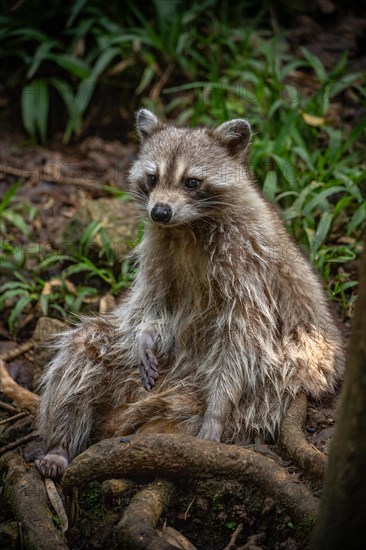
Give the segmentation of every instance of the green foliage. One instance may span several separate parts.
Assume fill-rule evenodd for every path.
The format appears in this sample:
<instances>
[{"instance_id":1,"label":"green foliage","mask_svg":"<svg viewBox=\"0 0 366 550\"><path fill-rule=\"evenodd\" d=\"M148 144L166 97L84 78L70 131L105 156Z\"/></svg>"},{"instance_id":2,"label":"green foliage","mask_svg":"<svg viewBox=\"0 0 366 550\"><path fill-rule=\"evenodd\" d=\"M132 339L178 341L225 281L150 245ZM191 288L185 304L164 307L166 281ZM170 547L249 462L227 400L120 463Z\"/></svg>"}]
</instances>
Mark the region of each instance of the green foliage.
<instances>
[{"instance_id":1,"label":"green foliage","mask_svg":"<svg viewBox=\"0 0 366 550\"><path fill-rule=\"evenodd\" d=\"M3 275L11 274L11 279L0 285L0 311L8 310L8 326L11 333L15 332L18 323L25 311L31 310L37 314L60 316L64 318L71 314L76 314L81 312L85 306L96 301L107 291L113 294L118 294L124 289L130 286L136 270L130 260L125 260L118 267L111 244L98 223L92 221L85 230L80 242L79 249L66 254L50 251L31 243L26 246L14 246L0 240L0 270ZM102 234L103 246L96 263L88 257L92 241L97 234Z\"/></svg>"},{"instance_id":2,"label":"green foliage","mask_svg":"<svg viewBox=\"0 0 366 550\"><path fill-rule=\"evenodd\" d=\"M234 521L230 521L226 523L225 526L229 531L234 532L237 526L237 523Z\"/></svg>"},{"instance_id":3,"label":"green foliage","mask_svg":"<svg viewBox=\"0 0 366 550\"><path fill-rule=\"evenodd\" d=\"M206 1L200 4L193 2L156 0L147 6L141 2L129 0L121 7L114 3L80 0L70 4L53 0L46 5L38 3L20 3L3 17L0 33L0 57L6 52L4 75L12 72L22 85L21 102L23 123L32 139L46 142L49 116L56 102L61 100L66 114L64 132L65 143L81 132L95 92L100 85L118 87L121 91L121 103L143 105L154 109L159 115L177 119L177 123L215 125L235 117L247 117L254 130L251 150L250 165L267 198L281 207L286 223L298 242L318 268L331 294L346 314L351 311L357 284L349 266L358 257L361 247L361 236L366 226L366 165L364 151L366 116L361 116L352 130L335 115L334 104L351 97L361 115L366 109L366 83L364 74L349 71L346 54L341 56L332 70L327 70L319 59L304 47L297 58L290 52L282 34L274 34L266 25L266 7L250 20L247 15L248 2L237 3ZM79 311L85 298L92 298L95 281L115 294L129 283L129 267L116 274L110 244L98 224L91 224L84 234L79 250L59 260L55 251L34 259L30 268L24 250L11 243L3 243L2 261L5 268L21 275L27 282L16 277L14 288L5 288L5 292L19 289L20 293L6 299L4 303L20 298L15 320L19 317L19 311L37 303L42 310ZM35 214L14 203L15 185L4 198L0 230L4 233L14 226L25 236L30 236L29 225ZM52 265L59 265L63 284L53 288L47 299L42 292ZM96 264L90 258L90 243L97 232L106 246ZM69 279L79 286L75 295L65 283Z\"/></svg>"},{"instance_id":4,"label":"green foliage","mask_svg":"<svg viewBox=\"0 0 366 550\"><path fill-rule=\"evenodd\" d=\"M35 208L24 203L18 203L14 205L12 203L15 195L20 185L20 182L16 182L6 191L0 203L0 233L5 234L11 225L27 237L32 233L28 222L32 222L36 214L36 210ZM27 217L27 221L25 220L25 216Z\"/></svg>"}]
</instances>

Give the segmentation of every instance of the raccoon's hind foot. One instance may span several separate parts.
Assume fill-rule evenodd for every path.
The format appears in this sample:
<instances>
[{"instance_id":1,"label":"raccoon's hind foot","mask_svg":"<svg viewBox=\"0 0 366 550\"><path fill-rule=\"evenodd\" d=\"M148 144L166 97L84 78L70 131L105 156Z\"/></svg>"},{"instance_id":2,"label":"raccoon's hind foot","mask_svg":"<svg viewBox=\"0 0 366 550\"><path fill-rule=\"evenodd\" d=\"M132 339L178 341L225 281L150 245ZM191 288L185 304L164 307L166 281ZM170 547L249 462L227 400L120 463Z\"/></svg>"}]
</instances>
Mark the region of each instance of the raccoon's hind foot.
<instances>
[{"instance_id":1,"label":"raccoon's hind foot","mask_svg":"<svg viewBox=\"0 0 366 550\"><path fill-rule=\"evenodd\" d=\"M36 460L36 466L41 473L44 477L55 478L62 476L69 463L69 456L64 446L60 444L49 449L49 450L42 460Z\"/></svg>"},{"instance_id":2,"label":"raccoon's hind foot","mask_svg":"<svg viewBox=\"0 0 366 550\"><path fill-rule=\"evenodd\" d=\"M140 368L140 374L142 383L144 388L149 391L153 388L158 378L157 359L154 353L154 342L151 333L147 331L142 331L139 336L139 349L141 361Z\"/></svg>"},{"instance_id":3,"label":"raccoon's hind foot","mask_svg":"<svg viewBox=\"0 0 366 550\"><path fill-rule=\"evenodd\" d=\"M222 420L219 416L211 414L206 413L204 417L203 423L201 428L197 435L197 438L200 439L218 442L220 442L222 437L223 429L223 424Z\"/></svg>"}]
</instances>

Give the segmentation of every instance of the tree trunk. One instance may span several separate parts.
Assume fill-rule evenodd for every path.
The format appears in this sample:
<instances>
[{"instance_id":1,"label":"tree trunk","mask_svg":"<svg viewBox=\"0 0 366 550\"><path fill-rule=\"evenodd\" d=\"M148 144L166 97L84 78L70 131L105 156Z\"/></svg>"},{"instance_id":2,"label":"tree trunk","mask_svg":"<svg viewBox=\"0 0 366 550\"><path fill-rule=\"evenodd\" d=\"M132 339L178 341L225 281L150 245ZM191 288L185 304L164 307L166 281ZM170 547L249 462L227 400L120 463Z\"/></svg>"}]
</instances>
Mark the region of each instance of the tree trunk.
<instances>
[{"instance_id":1,"label":"tree trunk","mask_svg":"<svg viewBox=\"0 0 366 550\"><path fill-rule=\"evenodd\" d=\"M328 465L318 519L315 526L310 545L311 550L331 550L366 547L366 389L366 245L361 262L359 294L354 317L352 335L344 384L341 396L341 406L331 447Z\"/></svg>"}]
</instances>

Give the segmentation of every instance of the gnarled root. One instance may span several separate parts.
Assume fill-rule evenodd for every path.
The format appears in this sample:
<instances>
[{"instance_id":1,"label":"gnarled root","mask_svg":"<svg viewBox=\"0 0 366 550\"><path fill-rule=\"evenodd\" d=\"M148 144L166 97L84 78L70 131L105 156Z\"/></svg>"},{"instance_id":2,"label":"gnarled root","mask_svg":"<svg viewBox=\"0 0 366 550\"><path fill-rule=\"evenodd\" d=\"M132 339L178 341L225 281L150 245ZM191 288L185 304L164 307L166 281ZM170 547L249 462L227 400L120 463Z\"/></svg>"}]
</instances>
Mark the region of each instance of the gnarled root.
<instances>
[{"instance_id":1,"label":"gnarled root","mask_svg":"<svg viewBox=\"0 0 366 550\"><path fill-rule=\"evenodd\" d=\"M15 402L20 408L28 410L34 410L39 402L39 397L25 388L16 383L13 379L9 374L4 361L0 358L0 391L7 397Z\"/></svg>"},{"instance_id":2,"label":"gnarled root","mask_svg":"<svg viewBox=\"0 0 366 550\"><path fill-rule=\"evenodd\" d=\"M82 486L92 480L118 476L129 477L148 475L160 475L164 477L175 477L200 478L218 476L241 478L263 488L267 495L272 496L284 506L296 521L306 518L311 521L316 517L318 501L305 486L293 480L293 476L273 460L245 448L202 440L187 435L167 434L142 434L134 437L126 444L126 438L113 438L101 441L88 449L74 460L64 474L63 487L66 493L70 493L75 486Z\"/></svg>"},{"instance_id":3,"label":"gnarled root","mask_svg":"<svg viewBox=\"0 0 366 550\"><path fill-rule=\"evenodd\" d=\"M158 536L155 530L158 521L164 508L166 508L172 495L174 486L171 481L163 480L157 480L150 484L144 489L135 495L127 509L125 511L121 520L116 527L116 531L119 547L124 549L145 550L172 550L177 548Z\"/></svg>"},{"instance_id":4,"label":"gnarled root","mask_svg":"<svg viewBox=\"0 0 366 550\"><path fill-rule=\"evenodd\" d=\"M306 473L314 480L320 481L323 479L327 464L327 457L308 443L303 432L307 411L307 399L305 394L300 394L294 400L290 406L281 424L280 437L280 444L284 451L298 467Z\"/></svg>"},{"instance_id":5,"label":"gnarled root","mask_svg":"<svg viewBox=\"0 0 366 550\"><path fill-rule=\"evenodd\" d=\"M27 550L65 550L69 549L64 540L62 534L57 529L53 523L47 501L47 496L43 480L38 472L33 468L28 470L24 461L17 453L9 452L0 459L0 470L5 470L6 474L5 482L7 495L17 520L22 525L24 546Z\"/></svg>"}]
</instances>

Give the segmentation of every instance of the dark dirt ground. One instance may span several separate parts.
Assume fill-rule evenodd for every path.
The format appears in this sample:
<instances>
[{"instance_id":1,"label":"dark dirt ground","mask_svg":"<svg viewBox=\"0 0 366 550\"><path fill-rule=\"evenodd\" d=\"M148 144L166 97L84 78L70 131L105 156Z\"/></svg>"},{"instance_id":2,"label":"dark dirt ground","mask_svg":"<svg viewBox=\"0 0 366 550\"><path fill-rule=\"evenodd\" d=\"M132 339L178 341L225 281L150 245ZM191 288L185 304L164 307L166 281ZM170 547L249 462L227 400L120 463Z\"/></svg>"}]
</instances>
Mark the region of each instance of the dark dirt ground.
<instances>
[{"instance_id":1,"label":"dark dirt ground","mask_svg":"<svg viewBox=\"0 0 366 550\"><path fill-rule=\"evenodd\" d=\"M1 194L23 174L24 182L18 195L22 200L35 206L39 213L32 225L33 241L48 249L59 249L63 227L87 199L110 195L101 190L102 184L126 190L126 171L136 151L136 144L131 142L132 126L121 118L119 113L95 110L92 122L90 117L82 139L66 147L62 144L61 134L56 132L48 147L27 146L13 102L7 95L0 97L0 190ZM245 527L236 544L243 544L250 535L257 534L256 548L280 548L292 550L302 547L303 542L294 536L291 519L267 497L259 498L253 488L241 486L234 480L189 484L179 481L177 497L167 516L167 521L185 534L199 549L221 549L228 543L234 525L243 522ZM295 52L301 44L319 56L327 67L331 67L343 51L348 50L353 70L366 69L366 19L332 12L315 17L300 15L291 24L286 37ZM121 511L131 498L131 492L117 499L108 500L102 493L100 484L94 483L79 499L81 514L68 533L69 548L115 548L112 527L121 516ZM337 397L319 403L310 403L305 429L308 441L322 452L327 453L336 415ZM0 323L0 353L9 351L30 338L40 312L30 311L17 333L17 343L10 335L4 317ZM34 352L30 350L8 364L11 376L20 384L34 390ZM0 447L32 432L31 417L24 417L11 423L0 425ZM35 440L17 449L26 460L33 460L43 452L40 442ZM338 107L351 125L357 115L352 108L352 102L345 99L345 104ZM12 514L0 498L0 528L13 520ZM278 458L299 481L305 481L302 475L291 462ZM350 318L340 320L344 337L348 340L350 332ZM28 245L27 238L15 232L10 238L17 244ZM0 410L0 421L8 417L8 413ZM272 445L271 450L279 454L277 447ZM19 542L7 548L18 548ZM304 72L304 79L309 85L309 80ZM357 264L352 268L356 275ZM0 283L5 280L0 274ZM313 488L318 495L319 489Z\"/></svg>"}]
</instances>

